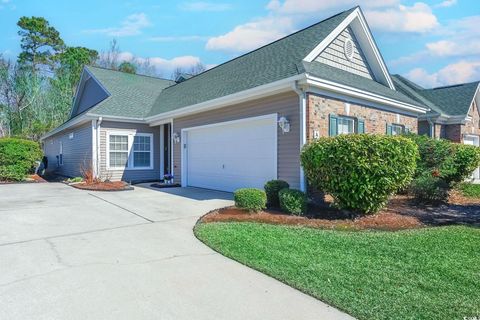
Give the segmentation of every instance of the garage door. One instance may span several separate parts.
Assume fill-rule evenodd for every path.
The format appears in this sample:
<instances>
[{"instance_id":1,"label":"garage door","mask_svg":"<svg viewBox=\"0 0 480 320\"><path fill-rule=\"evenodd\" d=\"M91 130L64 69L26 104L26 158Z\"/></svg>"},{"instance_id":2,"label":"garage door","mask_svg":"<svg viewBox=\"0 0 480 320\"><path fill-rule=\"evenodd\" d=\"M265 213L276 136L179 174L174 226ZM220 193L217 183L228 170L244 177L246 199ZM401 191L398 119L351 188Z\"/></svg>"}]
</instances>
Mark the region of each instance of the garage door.
<instances>
[{"instance_id":1,"label":"garage door","mask_svg":"<svg viewBox=\"0 0 480 320\"><path fill-rule=\"evenodd\" d=\"M222 123L209 126L187 129L184 134L184 174L186 173L186 185L191 186L232 192L239 188L250 187L263 188L266 181L277 178L277 130L276 115Z\"/></svg>"},{"instance_id":2,"label":"garage door","mask_svg":"<svg viewBox=\"0 0 480 320\"><path fill-rule=\"evenodd\" d=\"M464 139L464 143L467 144L472 145L479 146L480 143L479 138L478 136L465 136ZM472 178L476 180L479 180L480 178L480 168L477 168L473 174Z\"/></svg>"}]
</instances>

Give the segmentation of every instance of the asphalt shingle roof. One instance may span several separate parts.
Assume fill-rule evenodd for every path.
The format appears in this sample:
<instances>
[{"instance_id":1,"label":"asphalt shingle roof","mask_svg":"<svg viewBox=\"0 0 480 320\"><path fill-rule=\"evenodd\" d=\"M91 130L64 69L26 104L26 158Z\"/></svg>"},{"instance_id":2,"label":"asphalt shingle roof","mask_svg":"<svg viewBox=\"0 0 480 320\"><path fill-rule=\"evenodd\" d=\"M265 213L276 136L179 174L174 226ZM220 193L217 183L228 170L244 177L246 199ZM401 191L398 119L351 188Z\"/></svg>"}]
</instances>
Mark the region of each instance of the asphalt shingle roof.
<instances>
[{"instance_id":1,"label":"asphalt shingle roof","mask_svg":"<svg viewBox=\"0 0 480 320\"><path fill-rule=\"evenodd\" d=\"M450 116L463 115L467 115L476 92L480 83L479 81L475 82L428 89L423 88L399 75L394 75L393 77L398 89L400 88L408 93L417 100L421 101L437 113Z\"/></svg>"},{"instance_id":2,"label":"asphalt shingle roof","mask_svg":"<svg viewBox=\"0 0 480 320\"><path fill-rule=\"evenodd\" d=\"M86 67L110 94L110 96L89 110L89 113L104 115L138 118L144 118L151 109L162 90L167 87L175 84L175 81L146 76L137 75L96 67Z\"/></svg>"}]
</instances>

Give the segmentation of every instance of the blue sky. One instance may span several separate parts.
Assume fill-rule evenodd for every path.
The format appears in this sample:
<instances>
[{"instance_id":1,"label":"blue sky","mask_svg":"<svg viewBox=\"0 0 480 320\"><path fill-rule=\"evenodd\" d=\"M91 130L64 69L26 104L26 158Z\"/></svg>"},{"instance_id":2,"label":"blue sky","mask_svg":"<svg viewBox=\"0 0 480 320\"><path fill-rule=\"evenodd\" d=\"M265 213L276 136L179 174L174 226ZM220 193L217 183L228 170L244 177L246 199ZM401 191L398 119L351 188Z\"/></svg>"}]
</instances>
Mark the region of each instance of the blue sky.
<instances>
[{"instance_id":1,"label":"blue sky","mask_svg":"<svg viewBox=\"0 0 480 320\"><path fill-rule=\"evenodd\" d=\"M6 58L15 58L20 49L16 23L21 16L43 16L58 30L67 44L73 46L84 46L101 51L106 50L110 41L114 38L118 41L122 54L122 59L128 60L134 57L140 60L148 58L161 75L169 77L174 67L187 67L200 61L209 67L215 65L344 10L360 4L365 14L381 52L391 73L399 73L427 87L480 80L480 2L476 0L443 0L421 1L397 0L365 0L361 1L341 0L334 1L324 0L211 1L106 1L0 0L0 51Z\"/></svg>"}]
</instances>

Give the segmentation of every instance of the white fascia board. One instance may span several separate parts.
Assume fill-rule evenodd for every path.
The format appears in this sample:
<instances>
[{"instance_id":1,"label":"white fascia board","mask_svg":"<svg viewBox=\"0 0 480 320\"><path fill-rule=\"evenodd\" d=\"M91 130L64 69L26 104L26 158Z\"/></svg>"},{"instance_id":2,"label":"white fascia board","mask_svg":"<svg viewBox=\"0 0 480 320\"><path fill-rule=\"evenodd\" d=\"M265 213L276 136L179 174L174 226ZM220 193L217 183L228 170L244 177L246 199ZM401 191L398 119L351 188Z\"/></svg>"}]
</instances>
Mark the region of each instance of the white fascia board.
<instances>
[{"instance_id":1,"label":"white fascia board","mask_svg":"<svg viewBox=\"0 0 480 320\"><path fill-rule=\"evenodd\" d=\"M311 86L319 88L324 90L329 91L340 93L351 97L363 99L369 101L383 105L397 108L408 112L412 112L416 114L425 114L428 110L428 109L406 103L402 102L389 98L366 91L319 78L307 75L306 83Z\"/></svg>"},{"instance_id":2,"label":"white fascia board","mask_svg":"<svg viewBox=\"0 0 480 320\"><path fill-rule=\"evenodd\" d=\"M82 73L77 87L76 90L72 106L70 114L70 118L71 117L77 105L77 102L79 97L82 92L83 94L84 85L87 79L86 78L87 72L85 67L83 67Z\"/></svg>"},{"instance_id":3,"label":"white fascia board","mask_svg":"<svg viewBox=\"0 0 480 320\"><path fill-rule=\"evenodd\" d=\"M92 113L88 113L89 116L97 118L101 116L103 121L126 122L133 123L146 123L145 119L143 118L134 118L118 116L104 115Z\"/></svg>"},{"instance_id":4,"label":"white fascia board","mask_svg":"<svg viewBox=\"0 0 480 320\"><path fill-rule=\"evenodd\" d=\"M423 116L419 117L419 120L429 120L437 124L446 124L444 125L453 124L465 124L466 122L471 120L471 117L462 115L455 116L451 116L443 114L441 115Z\"/></svg>"},{"instance_id":5,"label":"white fascia board","mask_svg":"<svg viewBox=\"0 0 480 320\"><path fill-rule=\"evenodd\" d=\"M260 98L284 92L292 91L292 84L296 81L306 78L305 74L301 74L287 78L232 94L193 105L185 107L146 118L145 120L152 126L158 125L164 123L169 119L175 118L192 114L211 110Z\"/></svg>"},{"instance_id":6,"label":"white fascia board","mask_svg":"<svg viewBox=\"0 0 480 320\"><path fill-rule=\"evenodd\" d=\"M348 16L319 44L302 60L309 62L314 61L323 50L327 48L328 45L340 35L343 30L349 26L351 27L370 66L376 78L386 85L387 85L394 91L395 87L382 57L376 45L367 23L360 8L357 8Z\"/></svg>"}]
</instances>

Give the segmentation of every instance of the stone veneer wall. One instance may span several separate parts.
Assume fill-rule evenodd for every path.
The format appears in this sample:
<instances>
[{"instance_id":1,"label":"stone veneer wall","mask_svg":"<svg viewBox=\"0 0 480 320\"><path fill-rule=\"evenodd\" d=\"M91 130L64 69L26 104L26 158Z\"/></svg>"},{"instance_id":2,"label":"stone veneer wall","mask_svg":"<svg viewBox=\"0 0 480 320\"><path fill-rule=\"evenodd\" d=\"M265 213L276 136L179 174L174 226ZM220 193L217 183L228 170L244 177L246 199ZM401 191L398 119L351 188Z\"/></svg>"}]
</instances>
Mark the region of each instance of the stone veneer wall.
<instances>
[{"instance_id":1,"label":"stone veneer wall","mask_svg":"<svg viewBox=\"0 0 480 320\"><path fill-rule=\"evenodd\" d=\"M344 101L318 95L312 93L308 93L307 102L307 140L314 139L314 131L317 129L321 137L329 135L329 115L334 114L340 116L346 116L364 119L365 123L365 133L372 133L385 134L387 123L390 124L394 123L403 125L410 129L410 131L416 133L418 124L417 117L408 115L399 114L353 103L349 103L349 107L346 106L346 102Z\"/></svg>"}]
</instances>

